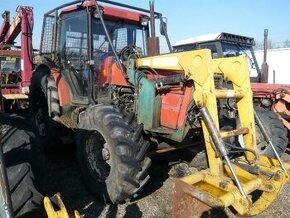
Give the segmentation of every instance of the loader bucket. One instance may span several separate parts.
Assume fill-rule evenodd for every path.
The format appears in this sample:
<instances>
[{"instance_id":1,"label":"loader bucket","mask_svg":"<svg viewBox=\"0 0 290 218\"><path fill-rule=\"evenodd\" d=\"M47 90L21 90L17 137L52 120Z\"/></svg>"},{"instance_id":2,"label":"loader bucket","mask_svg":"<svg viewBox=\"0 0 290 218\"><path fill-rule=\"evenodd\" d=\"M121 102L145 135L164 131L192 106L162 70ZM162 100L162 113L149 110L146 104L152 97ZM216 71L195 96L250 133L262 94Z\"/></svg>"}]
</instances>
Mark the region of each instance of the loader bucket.
<instances>
[{"instance_id":1,"label":"loader bucket","mask_svg":"<svg viewBox=\"0 0 290 218\"><path fill-rule=\"evenodd\" d=\"M208 199L209 196L205 194L201 194L199 190L194 188L194 186L189 185L181 180L176 180L175 185L174 195L173 202L173 217L177 218L188 217L202 217L202 215L212 210L212 206L209 206ZM202 200L199 199L204 199Z\"/></svg>"},{"instance_id":2,"label":"loader bucket","mask_svg":"<svg viewBox=\"0 0 290 218\"><path fill-rule=\"evenodd\" d=\"M261 170L259 175L248 172L254 170L250 169L245 170L236 165L234 167L242 183L242 186L248 197L243 197L233 182L232 176L229 170L226 170L226 174L222 177L212 176L208 169L183 178L176 181L175 186L173 202L173 210L172 214L174 218L189 217L216 217L225 214L224 208L230 207L235 214L246 216L254 216L259 214L268 208L278 197L286 183L289 182L289 174L290 164L285 164L289 173L282 172L277 160L266 157L261 157L261 164L259 167Z\"/></svg>"}]
</instances>

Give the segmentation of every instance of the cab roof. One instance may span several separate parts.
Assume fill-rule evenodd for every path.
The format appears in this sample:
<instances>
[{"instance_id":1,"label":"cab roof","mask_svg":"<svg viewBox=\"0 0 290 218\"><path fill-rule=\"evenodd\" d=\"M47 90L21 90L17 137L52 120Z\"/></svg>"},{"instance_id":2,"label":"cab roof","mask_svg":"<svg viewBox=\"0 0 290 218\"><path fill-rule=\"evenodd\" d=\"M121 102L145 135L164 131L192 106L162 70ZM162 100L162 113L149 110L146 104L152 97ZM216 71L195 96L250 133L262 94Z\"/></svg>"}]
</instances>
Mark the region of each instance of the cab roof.
<instances>
[{"instance_id":1,"label":"cab roof","mask_svg":"<svg viewBox=\"0 0 290 218\"><path fill-rule=\"evenodd\" d=\"M197 44L206 42L217 41L222 41L235 42L252 46L256 45L255 44L254 38L239 35L223 32L218 32L220 33L216 33L198 36L182 40L176 42L173 46L174 47L191 44Z\"/></svg>"},{"instance_id":2,"label":"cab roof","mask_svg":"<svg viewBox=\"0 0 290 218\"><path fill-rule=\"evenodd\" d=\"M99 4L100 9L103 11L103 16L107 19L117 20L121 19L131 23L139 23L142 16L143 17L148 17L148 15L147 14L134 11L128 9L124 9L116 7L112 7L107 5L101 5ZM91 8L95 8L95 5L93 1L89 1L82 4L75 5L68 7L61 11L61 15L62 14L73 12L78 10L83 9L87 7Z\"/></svg>"}]
</instances>

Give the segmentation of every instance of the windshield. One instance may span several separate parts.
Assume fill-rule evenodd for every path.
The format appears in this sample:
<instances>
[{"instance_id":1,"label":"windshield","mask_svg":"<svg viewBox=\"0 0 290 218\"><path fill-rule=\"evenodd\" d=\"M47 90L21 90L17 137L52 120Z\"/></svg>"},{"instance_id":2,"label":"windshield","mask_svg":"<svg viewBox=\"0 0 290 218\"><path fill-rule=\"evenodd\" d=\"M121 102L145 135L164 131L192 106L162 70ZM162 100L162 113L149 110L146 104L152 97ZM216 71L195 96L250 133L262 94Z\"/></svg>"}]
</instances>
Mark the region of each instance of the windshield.
<instances>
[{"instance_id":1,"label":"windshield","mask_svg":"<svg viewBox=\"0 0 290 218\"><path fill-rule=\"evenodd\" d=\"M64 57L64 60L77 70L83 70L83 61L87 61L88 57L87 26L87 17L85 11L79 11L72 13L63 15L60 38L59 49L60 55ZM148 29L141 26L126 23L121 20L112 21L110 20L105 20L105 23L114 47L118 54L125 46L133 45L138 46L145 56L147 53L146 41L148 36ZM95 67L95 70L99 70L101 60L102 61L107 57L113 55L112 48L110 48L107 36L99 19L94 18L92 28L93 50L93 55Z\"/></svg>"},{"instance_id":2,"label":"windshield","mask_svg":"<svg viewBox=\"0 0 290 218\"><path fill-rule=\"evenodd\" d=\"M136 25L126 23L121 20L117 21L113 21L105 20L105 24L111 39L115 50L118 54L126 46L134 45L140 48L140 51L142 51L142 56L147 54L146 42L148 35L148 31L143 27ZM109 45L109 42L102 25L99 19L93 19L93 58L94 56L96 71L100 67L98 64L107 57L113 55L113 52Z\"/></svg>"},{"instance_id":3,"label":"windshield","mask_svg":"<svg viewBox=\"0 0 290 218\"><path fill-rule=\"evenodd\" d=\"M250 76L252 77L256 77L258 76L257 67L258 67L255 62L256 61L254 56L253 55L252 46L241 45L237 43L230 43L222 42L222 46L223 56L226 57L244 56L248 57L250 69Z\"/></svg>"},{"instance_id":4,"label":"windshield","mask_svg":"<svg viewBox=\"0 0 290 218\"><path fill-rule=\"evenodd\" d=\"M95 93L98 93L95 97L99 99L106 98L108 91L108 85L111 79L110 76L110 71L112 70L112 66L115 62L115 57L109 43L108 38L105 33L103 26L100 20L94 17L93 22L92 36L93 40L93 51L94 69L94 73ZM127 23L122 20L115 21L109 20L105 20L106 27L114 48L122 61L123 54L123 49L129 46L137 46L140 56L147 55L147 48L148 28L143 27L139 25Z\"/></svg>"}]
</instances>

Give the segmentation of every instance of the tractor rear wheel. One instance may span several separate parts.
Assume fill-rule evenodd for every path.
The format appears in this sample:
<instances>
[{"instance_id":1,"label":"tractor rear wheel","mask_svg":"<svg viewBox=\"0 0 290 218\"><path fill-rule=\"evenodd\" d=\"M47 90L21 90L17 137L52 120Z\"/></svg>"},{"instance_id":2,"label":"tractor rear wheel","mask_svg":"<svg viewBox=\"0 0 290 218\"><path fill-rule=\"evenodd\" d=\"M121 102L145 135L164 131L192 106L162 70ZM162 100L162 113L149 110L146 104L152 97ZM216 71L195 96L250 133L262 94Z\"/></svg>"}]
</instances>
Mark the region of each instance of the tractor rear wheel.
<instances>
[{"instance_id":1,"label":"tractor rear wheel","mask_svg":"<svg viewBox=\"0 0 290 218\"><path fill-rule=\"evenodd\" d=\"M30 103L31 111L34 117L36 128L36 132L40 140L45 152L49 153L53 153L62 150L64 147L64 145L69 145L73 143L73 140L61 140L62 137L69 138L64 136L69 133L69 130L61 124L53 120L52 117L60 114L60 110L59 106L57 88L55 83L52 77L46 71L42 71L37 74L32 78ZM71 139L74 137L70 137Z\"/></svg>"},{"instance_id":2,"label":"tractor rear wheel","mask_svg":"<svg viewBox=\"0 0 290 218\"><path fill-rule=\"evenodd\" d=\"M255 110L257 114L263 123L266 130L269 135L272 142L276 149L279 156L282 156L285 152L287 148L288 143L287 130L283 125L282 121L279 118L277 114L272 111L259 107L255 107ZM263 136L260 129L258 125L256 123L257 143L259 154L270 157L275 158L275 155L273 150L263 137Z\"/></svg>"},{"instance_id":3,"label":"tractor rear wheel","mask_svg":"<svg viewBox=\"0 0 290 218\"><path fill-rule=\"evenodd\" d=\"M34 188L34 177L29 163L23 163L7 168L7 173L8 181L10 189L11 197L12 204L15 217L19 217L24 215L27 216L31 213L35 214L35 211L40 209L42 205L43 196Z\"/></svg>"},{"instance_id":4,"label":"tractor rear wheel","mask_svg":"<svg viewBox=\"0 0 290 218\"><path fill-rule=\"evenodd\" d=\"M1 139L0 141L4 155L7 174L10 192L14 215L16 217L44 217L41 209L42 207L43 196L35 189L35 179L34 174L38 180L41 175L39 175L42 164L42 159L41 154L36 145L35 136L33 133L33 126L30 117L26 115L8 114L1 114L0 118L1 124L0 133L1 131Z\"/></svg>"},{"instance_id":5,"label":"tractor rear wheel","mask_svg":"<svg viewBox=\"0 0 290 218\"><path fill-rule=\"evenodd\" d=\"M147 171L152 161L145 156L149 143L144 140L142 134L142 126L140 125L134 128L130 119L117 109L112 106L98 105L87 109L81 116L81 120L78 127L77 136L77 156L84 177L84 181L88 189L98 197L106 202L116 204L121 203L128 199L132 198L145 184L149 178Z\"/></svg>"}]
</instances>

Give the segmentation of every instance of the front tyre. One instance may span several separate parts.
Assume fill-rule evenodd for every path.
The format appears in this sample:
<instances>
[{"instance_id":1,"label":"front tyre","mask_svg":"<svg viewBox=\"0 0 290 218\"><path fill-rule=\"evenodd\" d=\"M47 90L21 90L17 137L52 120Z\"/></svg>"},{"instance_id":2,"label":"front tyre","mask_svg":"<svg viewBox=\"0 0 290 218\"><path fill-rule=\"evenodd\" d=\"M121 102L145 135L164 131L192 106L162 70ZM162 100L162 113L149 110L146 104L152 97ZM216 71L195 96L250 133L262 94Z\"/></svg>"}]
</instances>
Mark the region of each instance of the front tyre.
<instances>
[{"instance_id":1,"label":"front tyre","mask_svg":"<svg viewBox=\"0 0 290 218\"><path fill-rule=\"evenodd\" d=\"M144 140L142 134L142 126L136 126L134 129L130 120L117 109L112 106L99 105L87 109L82 115L78 128L77 135L77 156L84 178L84 182L89 190L99 198L107 202L115 204L121 203L128 199L132 198L145 184L149 178L147 171L152 161L145 156L149 143Z\"/></svg>"}]
</instances>

